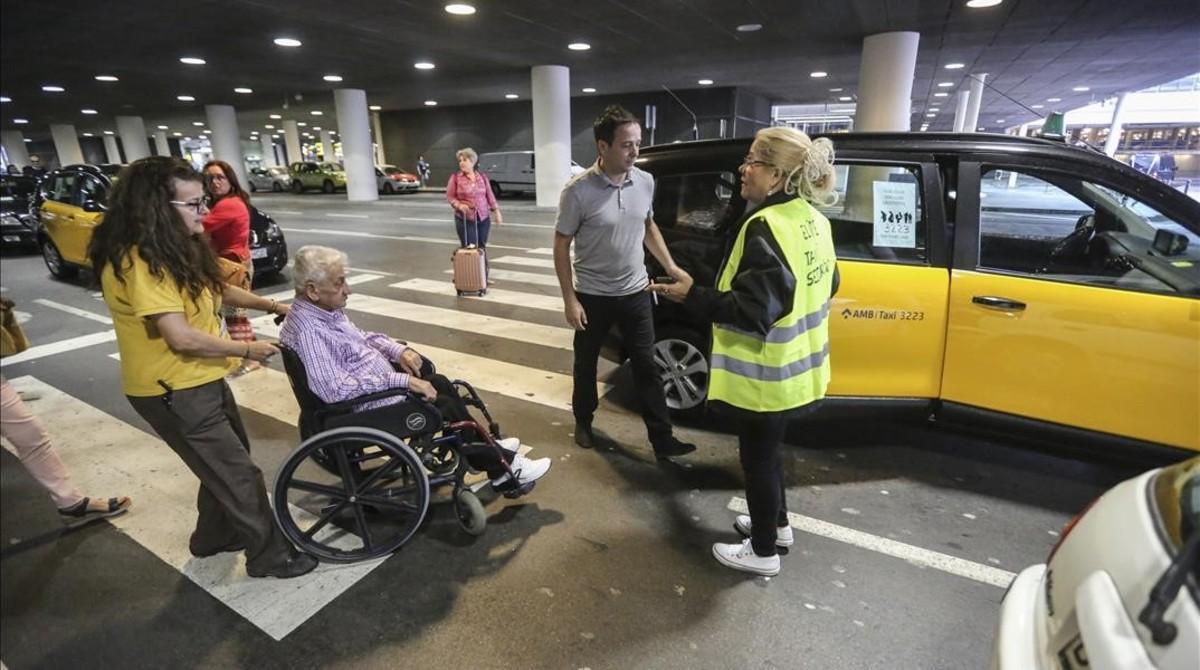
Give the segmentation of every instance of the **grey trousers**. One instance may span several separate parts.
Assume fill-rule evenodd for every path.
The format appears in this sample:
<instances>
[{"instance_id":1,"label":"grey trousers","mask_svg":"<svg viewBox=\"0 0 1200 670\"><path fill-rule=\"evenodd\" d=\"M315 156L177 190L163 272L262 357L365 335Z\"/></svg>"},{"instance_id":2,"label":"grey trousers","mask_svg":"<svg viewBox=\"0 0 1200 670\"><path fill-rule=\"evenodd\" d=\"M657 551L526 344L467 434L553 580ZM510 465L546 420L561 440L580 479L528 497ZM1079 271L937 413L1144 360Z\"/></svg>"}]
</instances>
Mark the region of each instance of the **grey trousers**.
<instances>
[{"instance_id":1,"label":"grey trousers","mask_svg":"<svg viewBox=\"0 0 1200 670\"><path fill-rule=\"evenodd\" d=\"M201 482L197 499L198 521L189 543L193 555L211 554L224 547L241 543L245 547L247 567L255 571L269 570L286 562L294 550L275 522L261 471L250 458L248 439L231 390L223 379L199 386L153 397L129 397L132 406L179 456Z\"/></svg>"}]
</instances>

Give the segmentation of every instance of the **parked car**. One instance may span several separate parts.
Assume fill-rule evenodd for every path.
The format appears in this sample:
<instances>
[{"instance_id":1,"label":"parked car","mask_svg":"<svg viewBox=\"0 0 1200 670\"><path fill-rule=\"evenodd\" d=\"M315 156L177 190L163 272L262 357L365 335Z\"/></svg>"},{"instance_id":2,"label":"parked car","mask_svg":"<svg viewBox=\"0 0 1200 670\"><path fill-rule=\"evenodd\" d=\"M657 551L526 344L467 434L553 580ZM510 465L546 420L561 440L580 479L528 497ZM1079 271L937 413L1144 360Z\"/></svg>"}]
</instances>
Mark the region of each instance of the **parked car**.
<instances>
[{"instance_id":1,"label":"parked car","mask_svg":"<svg viewBox=\"0 0 1200 670\"><path fill-rule=\"evenodd\" d=\"M5 249L20 248L36 248L37 217L32 208L38 181L34 178L25 176L4 174L0 176L0 238Z\"/></svg>"},{"instance_id":2,"label":"parked car","mask_svg":"<svg viewBox=\"0 0 1200 670\"><path fill-rule=\"evenodd\" d=\"M251 193L261 190L266 191L281 192L290 188L290 179L288 168L281 166L275 166L266 168L252 168L247 176Z\"/></svg>"},{"instance_id":3,"label":"parked car","mask_svg":"<svg viewBox=\"0 0 1200 670\"><path fill-rule=\"evenodd\" d=\"M507 151L481 154L476 167L488 176L494 194L498 197L505 194L534 193L536 189L534 180L535 170L535 151ZM569 167L570 175L574 176L584 171L584 168L572 160Z\"/></svg>"},{"instance_id":4,"label":"parked car","mask_svg":"<svg viewBox=\"0 0 1200 670\"><path fill-rule=\"evenodd\" d=\"M1044 139L978 134L845 133L830 136L837 152L838 203L821 209L832 223L842 285L830 308L832 380L823 415L899 410L917 417L1012 433L1015 428L1059 441L1200 449L1200 203L1102 154ZM637 163L657 178L654 215L675 260L700 282L711 286L736 222L745 209L737 169L751 142L748 138L665 145L644 149ZM680 412L700 413L707 394L710 324L697 322L679 306L665 301L656 308L657 352L669 406ZM651 277L663 273L649 257Z\"/></svg>"},{"instance_id":5,"label":"parked car","mask_svg":"<svg viewBox=\"0 0 1200 670\"><path fill-rule=\"evenodd\" d=\"M375 165L375 172L378 184L379 193L389 194L400 192L416 192L420 187L420 181L416 175L404 171L392 165Z\"/></svg>"},{"instance_id":6,"label":"parked car","mask_svg":"<svg viewBox=\"0 0 1200 670\"><path fill-rule=\"evenodd\" d=\"M1081 668L1192 670L1200 663L1200 456L1169 467L1153 470L1115 486L1064 527L1045 564L1032 565L1019 573L1006 592L1001 607L992 662L993 670L1070 670Z\"/></svg>"},{"instance_id":7,"label":"parked car","mask_svg":"<svg viewBox=\"0 0 1200 670\"><path fill-rule=\"evenodd\" d=\"M87 252L94 228L102 222L109 192L118 176L120 166L73 165L48 173L41 183L36 207L41 225L37 233L37 241L50 274L59 279L71 279L78 274L79 269L88 265ZM269 274L282 270L288 260L286 242L282 232L270 217L252 207L250 245L256 273Z\"/></svg>"},{"instance_id":8,"label":"parked car","mask_svg":"<svg viewBox=\"0 0 1200 670\"><path fill-rule=\"evenodd\" d=\"M346 188L346 175L342 167L337 163L297 162L291 164L288 170L291 183L291 190L296 193L301 193L307 189L319 189L326 193L332 193L336 190Z\"/></svg>"}]
</instances>

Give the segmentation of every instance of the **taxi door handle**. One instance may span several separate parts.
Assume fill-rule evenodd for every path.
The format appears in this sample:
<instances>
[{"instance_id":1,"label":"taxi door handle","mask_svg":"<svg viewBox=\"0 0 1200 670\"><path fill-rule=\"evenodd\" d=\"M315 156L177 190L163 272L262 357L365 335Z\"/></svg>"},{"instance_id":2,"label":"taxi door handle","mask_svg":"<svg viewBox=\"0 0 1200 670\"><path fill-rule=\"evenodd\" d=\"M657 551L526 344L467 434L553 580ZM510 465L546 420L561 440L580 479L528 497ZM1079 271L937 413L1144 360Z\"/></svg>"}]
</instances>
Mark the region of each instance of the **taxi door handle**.
<instances>
[{"instance_id":1,"label":"taxi door handle","mask_svg":"<svg viewBox=\"0 0 1200 670\"><path fill-rule=\"evenodd\" d=\"M1003 297L993 296L973 296L972 302L988 308L1009 311L1023 311L1026 307L1026 303Z\"/></svg>"}]
</instances>

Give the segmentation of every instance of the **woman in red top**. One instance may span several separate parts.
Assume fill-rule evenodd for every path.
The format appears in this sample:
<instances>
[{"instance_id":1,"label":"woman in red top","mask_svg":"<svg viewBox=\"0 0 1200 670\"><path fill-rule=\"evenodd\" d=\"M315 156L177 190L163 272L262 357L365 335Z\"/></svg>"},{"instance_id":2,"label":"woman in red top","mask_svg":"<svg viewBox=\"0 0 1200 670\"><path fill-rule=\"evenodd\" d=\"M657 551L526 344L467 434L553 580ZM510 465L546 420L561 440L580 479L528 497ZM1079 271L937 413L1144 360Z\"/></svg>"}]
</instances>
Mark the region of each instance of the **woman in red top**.
<instances>
[{"instance_id":1,"label":"woman in red top","mask_svg":"<svg viewBox=\"0 0 1200 670\"><path fill-rule=\"evenodd\" d=\"M462 246L474 245L485 249L491 223L502 224L502 216L487 177L482 173L475 170L478 159L476 152L470 148L464 148L455 153L460 171L452 174L446 188L447 200L454 210L456 230Z\"/></svg>"},{"instance_id":2,"label":"woman in red top","mask_svg":"<svg viewBox=\"0 0 1200 670\"><path fill-rule=\"evenodd\" d=\"M205 189L210 201L208 214L203 220L203 227L213 250L219 257L242 265L245 269L244 279L238 287L250 291L254 269L249 246L250 224L249 195L240 185L236 173L228 163L218 160L212 160L205 164L203 170ZM226 305L221 307L230 338L236 341L255 341L247 310ZM246 372L260 366L255 361L244 361L240 372Z\"/></svg>"}]
</instances>

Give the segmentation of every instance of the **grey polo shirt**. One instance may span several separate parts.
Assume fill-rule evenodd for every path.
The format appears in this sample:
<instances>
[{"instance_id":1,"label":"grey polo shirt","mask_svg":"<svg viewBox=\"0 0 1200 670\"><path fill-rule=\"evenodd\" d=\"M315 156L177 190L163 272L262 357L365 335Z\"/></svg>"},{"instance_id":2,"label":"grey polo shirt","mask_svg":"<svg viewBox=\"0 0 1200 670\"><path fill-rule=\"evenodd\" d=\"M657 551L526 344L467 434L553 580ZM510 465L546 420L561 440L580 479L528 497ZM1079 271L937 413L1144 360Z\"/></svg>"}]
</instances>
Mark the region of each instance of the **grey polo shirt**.
<instances>
[{"instance_id":1,"label":"grey polo shirt","mask_svg":"<svg viewBox=\"0 0 1200 670\"><path fill-rule=\"evenodd\" d=\"M636 167L629 172L621 185L614 184L600 169L597 163L568 182L561 195L556 225L556 232L574 238L574 271L576 291L583 294L607 296L624 296L642 291L648 283L645 261L644 243L646 220L653 214L654 179L650 174Z\"/></svg>"}]
</instances>

